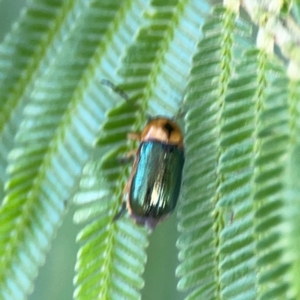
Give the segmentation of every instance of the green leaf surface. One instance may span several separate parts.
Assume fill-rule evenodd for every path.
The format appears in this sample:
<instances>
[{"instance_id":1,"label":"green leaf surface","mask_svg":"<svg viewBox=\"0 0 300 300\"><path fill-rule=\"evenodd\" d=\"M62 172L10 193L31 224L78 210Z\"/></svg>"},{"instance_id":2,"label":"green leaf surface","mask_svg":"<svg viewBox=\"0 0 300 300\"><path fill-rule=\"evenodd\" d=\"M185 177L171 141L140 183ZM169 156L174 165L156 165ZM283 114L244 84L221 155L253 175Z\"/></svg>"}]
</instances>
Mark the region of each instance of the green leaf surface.
<instances>
[{"instance_id":1,"label":"green leaf surface","mask_svg":"<svg viewBox=\"0 0 300 300\"><path fill-rule=\"evenodd\" d=\"M281 233L283 224L282 207L284 200L284 185L283 176L286 165L286 153L289 140L287 98L287 81L283 73L277 68L272 68L272 65L266 64L266 57L262 56L259 63L264 67L265 71L260 74L261 89L260 96L257 101L259 112L256 120L257 124L255 132L257 138L255 148L257 153L254 164L255 169L254 176L254 206L256 211L255 216L255 233L257 242L256 251L257 255L258 277L258 294L261 299L271 299L273 292L271 292L275 284L278 297L286 295L289 284L286 280L288 266L283 257L284 245L279 240L270 237L279 235ZM274 72L278 72L278 78L273 78Z\"/></svg>"},{"instance_id":2,"label":"green leaf surface","mask_svg":"<svg viewBox=\"0 0 300 300\"><path fill-rule=\"evenodd\" d=\"M128 132L141 130L146 120L146 115L148 111L153 115L175 115L183 96L183 92L186 86L182 83L188 75L190 64L189 59L196 49L195 45L200 33L198 27L202 21L199 17L188 18L197 12L201 13L203 7L195 2L183 1L172 1L161 7L161 2L153 1L150 9L144 12L148 23L142 26L123 59L118 71L119 76L126 78L125 83L119 86L129 97L128 103L122 102L107 113L107 121L102 125L101 133L97 142L98 149L94 159L86 166L84 176L81 182L81 191L76 198L76 202L85 205L75 215L75 221L90 221L78 236L78 240L84 244L78 254L77 273L75 280L77 287L75 294L75 299L81 299L97 297L112 299L119 297L134 299L140 298L140 290L144 284L142 277L146 260L146 249L148 237L147 231L139 227L126 217L116 222L111 221L119 210L122 199L122 191L128 177L128 167L119 164L120 157L125 156L127 150L133 149L133 144L126 146L126 136ZM180 65L174 64L174 58L183 46L183 50L180 54ZM123 282L123 289L107 278L115 278ZM186 40L185 33L188 25L190 32L190 40ZM103 260L101 252L106 252L106 264L102 266ZM132 238L132 233L136 231L141 237L137 239ZM86 280L87 277L96 283L91 286ZM118 268L126 268L127 272L119 273ZM126 244L118 242L120 238L128 240ZM120 261L120 256L129 256L127 260ZM86 257L87 252L94 253L93 255ZM99 257L95 262L95 251ZM109 152L103 156L104 150Z\"/></svg>"},{"instance_id":3,"label":"green leaf surface","mask_svg":"<svg viewBox=\"0 0 300 300\"><path fill-rule=\"evenodd\" d=\"M82 169L87 160L92 145L99 131L99 125L107 108L113 104L101 92L100 80L95 71L99 68L99 58L105 53L113 54L110 50L115 48L113 39L104 47L103 36L109 35L109 26L114 20L118 26L119 21L118 14L123 14L122 8L118 13L119 2L108 5L94 1L92 10L78 2L58 8L58 29L53 33L53 26L48 26L46 34L52 34L51 46L47 46L47 54L56 57L49 62L45 52L43 58L48 69L36 79L31 91L30 102L25 108L23 121L16 137L15 145L9 156L8 174L9 178L6 184L6 195L1 212L2 219L1 226L1 248L4 254L1 258L1 271L0 276L1 292L5 295L18 298L15 293L26 294L32 289L31 279L36 276L37 268L43 261L46 252L58 226L61 222L67 201L74 192L74 186L79 178ZM103 12L103 8L111 12L103 21L103 30L98 30L99 15L94 12L98 10ZM9 278L3 277L13 268L21 272L30 261L31 267L25 272L21 282L18 272L11 273ZM52 12L53 8L34 4L34 9L39 9L43 12ZM33 247L39 251L39 255L31 258L30 251ZM66 39L60 48L55 40L60 40L62 33ZM36 55L35 48L39 46L32 41L32 52L27 55ZM25 21L29 23L34 16L30 14ZM98 29L93 36L91 33L93 28ZM17 289L11 287L19 284L21 288ZM69 26L76 20L76 26ZM44 64L40 56L38 62ZM109 67L115 68L112 62ZM76 51L72 50L76 44ZM117 50L122 52L122 47ZM37 14L42 18L43 14ZM29 84L30 77L26 83Z\"/></svg>"},{"instance_id":4,"label":"green leaf surface","mask_svg":"<svg viewBox=\"0 0 300 300\"><path fill-rule=\"evenodd\" d=\"M241 10L237 1L218 1L174 0L165 1L151 0L77 0L57 1L33 0L28 2L0 45L0 250L0 299L26 299L33 288L34 280L70 205L75 204L74 220L81 228L76 227L78 248L73 291L74 299L250 299L299 299L299 161L299 69L297 34L299 30L299 1L243 1ZM158 226L151 238L148 230L134 223L127 213L117 220L113 220L126 198L123 191L132 171L125 156L137 148L139 142L127 140L128 132L140 132L149 118L159 115L173 118L184 131L185 162L181 195L177 210L179 238L176 243L180 253L175 252L176 229L174 225L175 216ZM49 267L44 269L39 281L44 282L30 299L51 299L64 296L63 288L72 294L64 275L70 254L65 245L71 239L68 234L57 241L61 250L50 253ZM179 291L175 293L175 258L177 254L179 261L176 272ZM52 273L56 262L62 271ZM0 11L1 22L4 9L2 1Z\"/></svg>"},{"instance_id":5,"label":"green leaf surface","mask_svg":"<svg viewBox=\"0 0 300 300\"><path fill-rule=\"evenodd\" d=\"M231 214L230 219L225 220L225 225L221 233L221 259L220 266L222 289L222 299L255 299L256 295L256 280L255 265L256 261L254 253L255 249L255 244L253 236L253 207L251 191L252 191L252 179L254 171L253 163L254 155L254 142L253 135L255 115L255 109L256 91L259 85L257 74L259 52L251 50L246 52L242 58L241 62L237 65L235 74L229 83L222 116L223 121L223 125L221 129L221 145L220 172L222 175L222 182L220 185L220 198L218 204L223 211ZM233 157L238 157L238 160L234 160ZM243 72L246 68L248 73Z\"/></svg>"},{"instance_id":6,"label":"green leaf surface","mask_svg":"<svg viewBox=\"0 0 300 300\"><path fill-rule=\"evenodd\" d=\"M183 200L179 209L180 224L178 229L182 232L177 244L180 250L179 258L182 262L176 272L181 278L179 282L179 289L194 289L186 299L197 299L202 298L215 299L220 292L219 278L220 274L219 265L221 263L217 248L220 241L220 232L223 226L222 215L214 207L217 201L216 190L226 188L218 183L221 178L222 162L218 168L216 163L221 156L218 138L222 131L230 130L228 126L220 127L222 123L221 115L228 83L231 76L232 66L241 54L236 51L237 42L243 39L239 33L242 29L241 20L235 22L235 16L231 11L217 7L207 20L203 27L204 37L198 45L198 52L195 56L189 87L190 91L186 104L192 107L186 118L186 135L185 142L187 150L187 159L183 187ZM252 30L244 24L248 32ZM234 127L239 125L229 124ZM239 56L234 56L236 52ZM209 84L214 81L214 85Z\"/></svg>"}]
</instances>

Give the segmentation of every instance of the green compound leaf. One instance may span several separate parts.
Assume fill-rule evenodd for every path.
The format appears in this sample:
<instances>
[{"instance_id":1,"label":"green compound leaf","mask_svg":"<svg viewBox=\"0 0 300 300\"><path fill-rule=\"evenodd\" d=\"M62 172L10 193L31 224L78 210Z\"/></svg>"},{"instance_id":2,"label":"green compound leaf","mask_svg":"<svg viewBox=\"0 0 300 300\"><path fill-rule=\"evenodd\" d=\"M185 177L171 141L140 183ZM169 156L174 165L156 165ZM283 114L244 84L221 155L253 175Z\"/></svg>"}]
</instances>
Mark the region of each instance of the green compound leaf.
<instances>
[{"instance_id":1,"label":"green compound leaf","mask_svg":"<svg viewBox=\"0 0 300 300\"><path fill-rule=\"evenodd\" d=\"M290 291L295 297L297 300L300 296L300 290L298 282L300 271L300 267L299 263L300 259L299 244L299 232L300 228L299 217L300 210L299 201L300 190L299 189L299 173L300 167L299 156L300 150L299 143L300 121L299 98L300 86L299 81L294 81L290 80L288 86L288 94L287 99L289 106L289 124L291 140L291 146L289 150L289 159L286 170L286 178L285 178L287 189L286 188L285 198L287 201L285 205L282 209L284 209L284 216L287 226L285 229L285 242L288 248L284 256L286 258L291 262L290 276L292 284Z\"/></svg>"},{"instance_id":2,"label":"green compound leaf","mask_svg":"<svg viewBox=\"0 0 300 300\"><path fill-rule=\"evenodd\" d=\"M178 288L193 290L186 299L217 299L220 292L220 260L218 246L220 242L220 233L224 225L223 217L215 206L219 200L218 189L219 182L222 177L217 162L221 154L219 147L219 141L221 118L221 114L228 82L235 62L241 54L236 46L242 41L244 45L248 44L246 37L248 32L251 32L251 26L239 20L235 22L235 14L217 6L206 22L203 27L204 38L200 42L198 46L198 52L194 58L194 65L191 73L190 92L187 99L187 104L191 109L186 118L186 136L185 140L187 152L187 159L185 167L183 189L183 200L179 209L180 224L179 229L182 233L177 243L180 250L179 258L182 262L177 269L177 275L181 277Z\"/></svg>"},{"instance_id":3,"label":"green compound leaf","mask_svg":"<svg viewBox=\"0 0 300 300\"><path fill-rule=\"evenodd\" d=\"M282 66L262 50L257 50L249 41L253 27L229 10L237 5L232 1L224 1L226 8L215 6L213 11L205 1L187 0L154 1L136 0L78 0L56 1L34 0L29 2L0 47L0 192L2 205L0 209L0 299L25 299L32 289L33 281L62 220L70 199L75 194L77 209L73 220L83 225L77 237L80 247L76 268L74 299L140 299L144 281L143 275L148 254L149 234L146 229L135 225L126 215L114 223L113 218L120 209L123 189L129 177L130 169L120 159L138 143L126 141L127 132L141 131L147 120L147 114L174 117L176 121L183 115L186 156L181 203L178 208L180 237L178 241L180 265L177 269L180 290L187 290L187 299L299 299L299 294L299 163L299 82L286 79ZM299 1L283 1L279 7L277 23L297 31L299 20ZM169 278L164 278L158 268L147 277L159 281L160 287L171 290ZM100 83L105 78L124 90L130 100L126 101L108 87ZM163 252L160 242L152 244L155 249L150 256L162 258L173 255ZM276 30L276 42L289 41ZM155 291L151 291L151 299L159 299ZM297 54L297 42L291 49ZM165 230L163 224L155 230ZM181 104L185 98L186 108Z\"/></svg>"},{"instance_id":4,"label":"green compound leaf","mask_svg":"<svg viewBox=\"0 0 300 300\"><path fill-rule=\"evenodd\" d=\"M254 170L253 161L255 156L254 151L254 144L253 133L255 126L255 111L257 95L257 91L259 86L258 74L259 66L259 52L251 50L246 52L238 66L236 67L234 76L229 83L222 116L223 122L221 130L221 148L222 154L220 160L220 171L223 179L220 185L220 197L218 205L223 212L231 214L230 219L227 219L224 227L221 233L221 246L220 244L221 256L220 269L221 275L221 292L224 299L255 299L256 291L256 266L253 217L254 217L252 196L253 198L253 179Z\"/></svg>"},{"instance_id":5,"label":"green compound leaf","mask_svg":"<svg viewBox=\"0 0 300 300\"><path fill-rule=\"evenodd\" d=\"M272 64L266 64L266 57L262 56L260 63L265 67L268 77L262 79L268 84L263 84L258 102L260 107L257 115L255 132L256 140L256 155L254 163L255 170L254 175L254 185L255 231L258 275L258 293L259 299L274 299L274 296L281 298L285 298L289 287L289 283L286 276L289 266L289 262L285 260L283 256L286 246L282 241L282 232L284 225L282 208L286 200L284 198L285 191L284 178L285 170L287 163L287 155L289 143L288 109L287 100L288 96L287 91L288 82L280 69L272 68ZM274 77L274 71L279 72L278 78Z\"/></svg>"},{"instance_id":6,"label":"green compound leaf","mask_svg":"<svg viewBox=\"0 0 300 300\"><path fill-rule=\"evenodd\" d=\"M123 90L129 98L127 103L119 99L120 103L107 113L107 119L102 127L95 152L95 156L85 167L84 176L81 181L81 189L74 201L81 206L73 218L78 222L89 222L82 230L78 236L78 241L83 244L78 254L75 282L77 288L74 295L76 299L84 299L97 297L101 299L113 299L117 298L140 299L140 289L145 285L141 276L144 270L147 255L145 251L148 244L148 231L136 225L126 216L113 223L113 218L120 209L123 189L129 176L128 168L120 163L120 158L135 147L132 143L127 145L126 138L128 132L141 130L146 121L146 112L150 111L151 115L160 115L175 116L183 97L183 93L191 62L190 58L196 50L196 42L200 34L198 29L202 22L201 15L206 6L187 1L170 1L162 6L160 1L153 1L144 13L147 23L139 29L136 39L132 43L123 59L117 74L126 82L118 86L117 90ZM185 32L188 26L190 33L190 39L186 39ZM121 98L117 94L110 94L114 98ZM180 64L178 64L178 55L180 51Z\"/></svg>"},{"instance_id":7,"label":"green compound leaf","mask_svg":"<svg viewBox=\"0 0 300 300\"><path fill-rule=\"evenodd\" d=\"M6 186L6 197L0 210L1 220L0 228L1 240L0 246L1 250L0 293L6 299L21 299L32 290L32 279L37 275L37 269L44 260L46 251L62 219L68 200L74 192L82 169L86 162L95 139L105 112L113 103L99 88L101 84L96 72L99 68L100 57L123 51L121 46L116 52L115 42L110 33L110 27L115 23L114 31L118 32L121 18L124 14L119 2L107 4L91 0L89 8L86 1L66 2L63 8L57 8L57 30L53 33L53 26L47 27L53 36L50 44L42 57L36 58L38 66L43 65L43 69L29 91L29 101L25 108L22 122L17 134L15 145L9 156L8 175ZM51 12L51 8L33 2L27 11L38 10L36 14L29 13L24 22L32 23L32 19L41 17L47 8ZM116 63L105 64L112 70L116 69ZM100 14L106 11L107 18L102 18ZM31 85L29 77L25 84ZM38 46L31 40L33 48ZM31 56L37 53L33 49ZM60 44L63 36L65 42ZM19 31L14 39L18 39ZM103 24L99 29L99 22ZM8 95L8 100L13 96ZM16 99L21 95L15 95Z\"/></svg>"},{"instance_id":8,"label":"green compound leaf","mask_svg":"<svg viewBox=\"0 0 300 300\"><path fill-rule=\"evenodd\" d=\"M179 288L192 290L186 299L279 299L283 298L294 299L290 279L291 259L286 256L288 238L282 234L286 227L283 211L286 190L284 174L288 159L289 136L288 119L288 82L277 62L270 62L268 57L263 51L251 50L244 53L233 50L222 50L219 45L227 46L222 37L227 27L223 24L222 30L216 30L217 26L208 20L203 27L205 37L199 44L199 51L195 58L187 104L194 105L187 117L186 133L187 160L182 204L179 211L180 220L179 229L183 233L178 241L181 263L176 272L181 277ZM231 39L227 37L228 46L241 39L234 39L233 34ZM226 25L226 10L221 19ZM294 117L293 125L295 130L298 123ZM215 9L215 17L220 11ZM294 88L292 95L296 96Z\"/></svg>"},{"instance_id":9,"label":"green compound leaf","mask_svg":"<svg viewBox=\"0 0 300 300\"><path fill-rule=\"evenodd\" d=\"M12 149L14 137L20 125L20 119L25 105L29 102L34 80L38 78L41 74L45 72L45 63L54 52L57 47L55 44L55 37L57 37L59 28L68 12L68 2L54 1L38 1L38 3L34 2L23 11L18 21L13 27L12 31L6 35L4 42L0 46L0 124L0 173L1 187L0 194L3 199L3 187L7 177L5 170L7 163L8 153Z\"/></svg>"},{"instance_id":10,"label":"green compound leaf","mask_svg":"<svg viewBox=\"0 0 300 300\"><path fill-rule=\"evenodd\" d=\"M281 69L272 63L268 63L268 58L263 52L251 51L246 53L245 59L237 69L237 79L232 81L229 85L229 93L226 99L224 112L225 124L222 129L223 133L223 141L221 145L224 153L222 170L224 181L220 187L222 194L219 205L231 210L233 214L232 220L222 232L223 243L220 250L223 255L222 272L223 293L224 299L255 299L259 296L263 299L267 294L280 295L277 284L275 289L273 284L276 280L276 269L281 272L280 285L287 286L287 282L283 279L286 275L288 266L279 255L281 251L275 251L271 254L271 247L280 244L280 231L278 227L282 221L278 218L269 218L272 214L281 210L282 205L276 195L278 189L261 188L262 185L268 186L268 182L276 179L278 188L282 183L282 175L283 167L277 159L273 160L272 154L262 155L259 149L261 140L267 137L271 133L287 132L287 117L285 88L287 83ZM264 161L268 162L270 167L265 170L257 167ZM272 143L272 151L276 152L276 138ZM262 202L257 204L257 194ZM270 191L269 198L267 194L261 191ZM268 269L270 273L266 274L264 269ZM269 281L270 287L264 287ZM264 255L270 250L270 255ZM280 79L275 78L275 73ZM243 71L247 69L247 74Z\"/></svg>"},{"instance_id":11,"label":"green compound leaf","mask_svg":"<svg viewBox=\"0 0 300 300\"><path fill-rule=\"evenodd\" d=\"M125 183L122 179L125 168L117 159L126 153L126 148L121 146L115 146L118 141L115 134L113 139L109 140L109 132L115 131L118 125L122 128L130 128L130 124L120 126L119 119L125 116L130 120L135 120L134 116L130 118L132 108L127 105L123 105L123 110L117 107L117 116L111 110L109 121L104 124L102 133L103 135L98 142L102 146L109 145L114 149L101 158L100 164L95 161L86 165L81 183L81 192L76 195L75 202L82 206L75 214L74 218L76 222L90 222L82 229L77 238L78 242L83 243L78 255L76 270L75 284L78 286L74 295L75 299L97 298L102 299L116 298L121 296L133 299L139 298L138 290L142 288L144 284L141 277L146 259L145 248L148 243L146 230L135 226L127 217L113 223L113 218L119 209L122 197L120 193ZM120 143L125 141L126 131L118 138Z\"/></svg>"}]
</instances>

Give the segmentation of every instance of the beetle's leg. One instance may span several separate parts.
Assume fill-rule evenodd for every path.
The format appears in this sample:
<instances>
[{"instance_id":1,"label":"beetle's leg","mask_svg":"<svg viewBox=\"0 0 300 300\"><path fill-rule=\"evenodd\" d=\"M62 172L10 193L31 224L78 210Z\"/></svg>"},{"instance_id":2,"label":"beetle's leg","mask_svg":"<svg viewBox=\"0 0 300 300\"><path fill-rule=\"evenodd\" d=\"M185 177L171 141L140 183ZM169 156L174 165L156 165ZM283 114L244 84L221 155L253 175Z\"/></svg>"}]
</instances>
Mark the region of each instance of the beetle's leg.
<instances>
[{"instance_id":1,"label":"beetle's leg","mask_svg":"<svg viewBox=\"0 0 300 300\"><path fill-rule=\"evenodd\" d=\"M122 163L126 163L133 160L138 150L139 149L133 149L126 153L126 155L119 158L118 159L119 162ZM132 133L128 133L127 136L128 139L135 140L139 141L140 139L140 133L130 132Z\"/></svg>"},{"instance_id":2,"label":"beetle's leg","mask_svg":"<svg viewBox=\"0 0 300 300\"><path fill-rule=\"evenodd\" d=\"M137 132L131 132L127 133L127 138L131 140L140 141L141 139L141 134Z\"/></svg>"},{"instance_id":3,"label":"beetle's leg","mask_svg":"<svg viewBox=\"0 0 300 300\"><path fill-rule=\"evenodd\" d=\"M134 149L126 153L126 155L118 158L118 161L121 163L126 163L133 160L137 152L137 149Z\"/></svg>"},{"instance_id":4,"label":"beetle's leg","mask_svg":"<svg viewBox=\"0 0 300 300\"><path fill-rule=\"evenodd\" d=\"M122 204L121 208L118 213L114 216L113 221L116 221L123 216L126 211L126 202L122 202Z\"/></svg>"},{"instance_id":5,"label":"beetle's leg","mask_svg":"<svg viewBox=\"0 0 300 300\"><path fill-rule=\"evenodd\" d=\"M127 162L131 160L135 157L138 150L139 149L134 149L128 152L127 152L125 157L119 158L119 161L122 162ZM115 221L119 219L126 211L126 201L122 201L122 206L119 212L114 216L113 221ZM127 136L128 139L140 141L141 137L141 135L140 133L132 132L130 133L128 133ZM130 180L125 186L123 191L123 195L125 195L128 193L130 186Z\"/></svg>"},{"instance_id":6,"label":"beetle's leg","mask_svg":"<svg viewBox=\"0 0 300 300\"><path fill-rule=\"evenodd\" d=\"M134 149L130 150L130 151L126 153L126 158L129 160L133 159L136 155L138 150L139 149Z\"/></svg>"},{"instance_id":7,"label":"beetle's leg","mask_svg":"<svg viewBox=\"0 0 300 300\"><path fill-rule=\"evenodd\" d=\"M113 221L115 221L119 219L126 211L126 201L123 201L122 204L120 211L114 216ZM127 194L128 194L130 187L130 181L128 181L125 186L123 190L124 199L125 199Z\"/></svg>"}]
</instances>

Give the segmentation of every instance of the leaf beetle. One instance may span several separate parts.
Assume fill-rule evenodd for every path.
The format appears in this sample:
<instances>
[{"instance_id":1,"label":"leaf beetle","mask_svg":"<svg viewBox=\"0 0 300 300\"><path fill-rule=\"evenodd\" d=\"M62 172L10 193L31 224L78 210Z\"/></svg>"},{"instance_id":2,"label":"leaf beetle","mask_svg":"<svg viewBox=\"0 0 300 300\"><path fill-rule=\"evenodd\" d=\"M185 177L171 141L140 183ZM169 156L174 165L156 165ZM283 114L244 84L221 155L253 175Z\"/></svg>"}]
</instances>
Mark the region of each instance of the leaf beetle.
<instances>
[{"instance_id":1,"label":"leaf beetle","mask_svg":"<svg viewBox=\"0 0 300 300\"><path fill-rule=\"evenodd\" d=\"M116 220L127 210L131 218L138 224L143 225L153 230L157 224L167 218L175 208L179 196L182 178L182 172L185 158L184 153L183 135L178 125L171 119L160 115L149 120L141 133L129 133L128 138L132 140L136 140L140 142L138 148L129 154L128 157L134 156L134 161L130 177L124 189L123 194L124 197L122 207L118 214L113 219ZM102 83L109 86L116 92L122 96L127 100L128 98L124 92L107 80L102 80Z\"/></svg>"}]
</instances>

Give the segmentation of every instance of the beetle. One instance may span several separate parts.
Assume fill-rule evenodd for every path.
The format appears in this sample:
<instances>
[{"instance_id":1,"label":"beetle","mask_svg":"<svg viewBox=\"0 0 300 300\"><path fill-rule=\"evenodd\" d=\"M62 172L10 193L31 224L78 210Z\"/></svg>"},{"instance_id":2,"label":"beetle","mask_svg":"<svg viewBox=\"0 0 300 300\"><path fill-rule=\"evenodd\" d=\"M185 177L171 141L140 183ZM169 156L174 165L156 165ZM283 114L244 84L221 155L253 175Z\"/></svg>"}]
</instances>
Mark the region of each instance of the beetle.
<instances>
[{"instance_id":1,"label":"beetle","mask_svg":"<svg viewBox=\"0 0 300 300\"><path fill-rule=\"evenodd\" d=\"M134 161L130 177L123 191L123 201L121 211L113 218L116 220L127 210L130 216L137 224L146 226L153 231L157 224L167 218L175 208L179 196L182 178L182 172L185 158L184 153L183 135L179 127L172 119L162 116L157 116L149 120L141 133L131 133L127 135L129 139L140 141L139 147L128 155L128 158L134 156ZM113 87L116 92L121 91L109 82L109 85Z\"/></svg>"}]
</instances>

